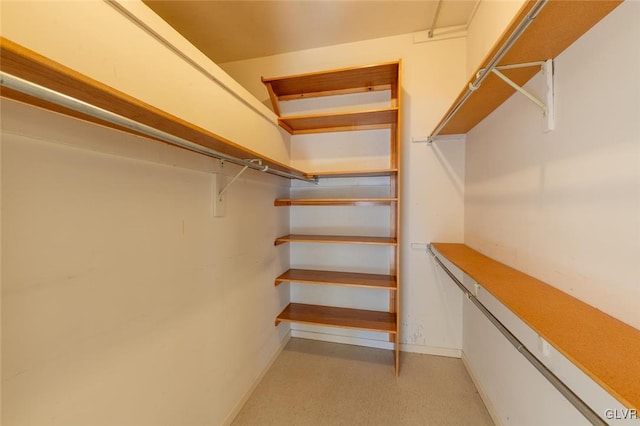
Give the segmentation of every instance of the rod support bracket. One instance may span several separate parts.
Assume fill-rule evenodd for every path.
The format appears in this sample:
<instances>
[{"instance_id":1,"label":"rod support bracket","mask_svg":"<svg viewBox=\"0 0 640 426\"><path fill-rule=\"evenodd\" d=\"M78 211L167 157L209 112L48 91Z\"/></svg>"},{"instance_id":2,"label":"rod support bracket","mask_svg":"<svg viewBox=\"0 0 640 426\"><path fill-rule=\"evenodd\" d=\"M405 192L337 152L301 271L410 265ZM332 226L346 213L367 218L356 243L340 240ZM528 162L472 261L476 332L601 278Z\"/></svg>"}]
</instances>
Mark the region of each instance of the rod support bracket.
<instances>
[{"instance_id":1,"label":"rod support bracket","mask_svg":"<svg viewBox=\"0 0 640 426\"><path fill-rule=\"evenodd\" d=\"M249 167L248 164L241 169L223 189L217 195L219 199L223 199L222 198L224 194L232 185ZM262 164L262 160L260 159L247 159L249 160L244 160L246 161L257 164L261 166ZM261 171L265 172L268 170L269 166L264 166L264 167Z\"/></svg>"}]
</instances>

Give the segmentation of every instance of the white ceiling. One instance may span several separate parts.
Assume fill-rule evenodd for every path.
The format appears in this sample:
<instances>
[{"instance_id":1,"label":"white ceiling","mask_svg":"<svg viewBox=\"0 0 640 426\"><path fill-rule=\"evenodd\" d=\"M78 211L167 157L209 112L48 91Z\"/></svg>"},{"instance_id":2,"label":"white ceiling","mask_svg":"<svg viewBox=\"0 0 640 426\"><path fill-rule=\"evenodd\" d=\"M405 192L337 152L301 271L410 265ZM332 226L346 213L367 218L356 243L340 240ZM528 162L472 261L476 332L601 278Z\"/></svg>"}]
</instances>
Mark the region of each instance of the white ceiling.
<instances>
[{"instance_id":1,"label":"white ceiling","mask_svg":"<svg viewBox=\"0 0 640 426\"><path fill-rule=\"evenodd\" d=\"M426 30L430 29L440 2L440 8L435 28L441 28L468 24L479 0L380 1L376 0L355 0L255 1L237 0L233 1L145 0L146 4L217 64L281 53Z\"/></svg>"}]
</instances>

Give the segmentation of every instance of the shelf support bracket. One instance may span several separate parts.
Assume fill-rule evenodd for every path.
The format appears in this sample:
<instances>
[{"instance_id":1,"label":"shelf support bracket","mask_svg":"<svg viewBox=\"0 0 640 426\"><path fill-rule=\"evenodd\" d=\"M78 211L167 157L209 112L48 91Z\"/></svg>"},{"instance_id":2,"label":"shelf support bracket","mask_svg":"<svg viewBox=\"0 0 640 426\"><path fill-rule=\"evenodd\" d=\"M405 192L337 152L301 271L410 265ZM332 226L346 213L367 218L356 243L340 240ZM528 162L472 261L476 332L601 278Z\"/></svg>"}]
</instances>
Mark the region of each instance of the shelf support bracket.
<instances>
[{"instance_id":1,"label":"shelf support bracket","mask_svg":"<svg viewBox=\"0 0 640 426\"><path fill-rule=\"evenodd\" d=\"M543 114L546 118L546 126L545 131L549 131L555 129L554 114L554 94L553 71L553 59L542 62L537 62L500 66L495 67L491 69L493 73L517 91L525 96L542 109ZM531 66L540 66L546 78L546 102L542 101L503 74L500 70L527 67Z\"/></svg>"},{"instance_id":2,"label":"shelf support bracket","mask_svg":"<svg viewBox=\"0 0 640 426\"><path fill-rule=\"evenodd\" d=\"M221 200L224 194L241 175L247 170L249 166L245 165L233 178L218 194L218 198ZM260 159L253 159L249 160L245 160L247 161L258 164L258 165L262 166L262 160ZM265 166L260 170L264 172L268 170L269 166Z\"/></svg>"},{"instance_id":3,"label":"shelf support bracket","mask_svg":"<svg viewBox=\"0 0 640 426\"><path fill-rule=\"evenodd\" d=\"M518 85L498 70L494 68L492 72L504 81L510 86L525 96L534 103L540 107L546 116L547 110L546 105L532 94L526 90L522 87Z\"/></svg>"}]
</instances>

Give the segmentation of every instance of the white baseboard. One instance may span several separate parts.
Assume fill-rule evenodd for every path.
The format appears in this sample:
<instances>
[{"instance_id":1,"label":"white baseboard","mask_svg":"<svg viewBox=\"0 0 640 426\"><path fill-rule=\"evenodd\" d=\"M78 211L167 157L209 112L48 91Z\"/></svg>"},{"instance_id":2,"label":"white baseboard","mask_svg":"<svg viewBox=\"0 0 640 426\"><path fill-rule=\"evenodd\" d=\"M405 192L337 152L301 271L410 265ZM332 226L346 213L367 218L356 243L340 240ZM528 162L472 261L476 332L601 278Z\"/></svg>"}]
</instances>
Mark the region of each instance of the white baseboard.
<instances>
[{"instance_id":1,"label":"white baseboard","mask_svg":"<svg viewBox=\"0 0 640 426\"><path fill-rule=\"evenodd\" d=\"M472 369L466 359L464 352L462 352L461 358L464 365L475 386L478 391L480 396L486 407L489 414L493 421L496 426L505 426L498 414L496 409L491 400L485 391L482 385L477 376Z\"/></svg>"},{"instance_id":2,"label":"white baseboard","mask_svg":"<svg viewBox=\"0 0 640 426\"><path fill-rule=\"evenodd\" d=\"M328 334L326 333L315 332L303 330L295 330L291 329L291 337L303 338L312 340L316 340L335 343L339 343L383 349L392 350L393 348L393 343L387 341L367 339L352 337Z\"/></svg>"},{"instance_id":3,"label":"white baseboard","mask_svg":"<svg viewBox=\"0 0 640 426\"><path fill-rule=\"evenodd\" d=\"M303 338L322 341L368 347L380 349L393 350L395 345L392 342L343 336L303 330L291 330L291 337ZM400 343L400 351L432 355L459 358L461 357L461 350L456 349Z\"/></svg>"},{"instance_id":4,"label":"white baseboard","mask_svg":"<svg viewBox=\"0 0 640 426\"><path fill-rule=\"evenodd\" d=\"M280 346L260 373L256 378L250 388L245 393L243 396L234 407L230 413L225 419L223 423L224 426L229 426L233 421L252 394L265 375L272 366L292 336L289 331L280 344Z\"/></svg>"},{"instance_id":5,"label":"white baseboard","mask_svg":"<svg viewBox=\"0 0 640 426\"><path fill-rule=\"evenodd\" d=\"M460 349L438 347L432 346L411 344L405 343L400 343L400 350L406 352L417 353L429 355L448 357L455 358L461 358L462 353Z\"/></svg>"}]
</instances>

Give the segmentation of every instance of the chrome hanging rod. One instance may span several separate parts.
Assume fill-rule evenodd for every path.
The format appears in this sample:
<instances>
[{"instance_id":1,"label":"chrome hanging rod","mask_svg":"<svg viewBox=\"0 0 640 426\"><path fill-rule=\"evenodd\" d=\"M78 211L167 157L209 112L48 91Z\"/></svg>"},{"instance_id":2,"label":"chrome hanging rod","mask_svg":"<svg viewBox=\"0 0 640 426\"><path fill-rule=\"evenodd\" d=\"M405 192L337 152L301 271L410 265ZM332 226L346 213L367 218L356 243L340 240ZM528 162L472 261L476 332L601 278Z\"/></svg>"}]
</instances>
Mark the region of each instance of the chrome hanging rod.
<instances>
[{"instance_id":1,"label":"chrome hanging rod","mask_svg":"<svg viewBox=\"0 0 640 426\"><path fill-rule=\"evenodd\" d=\"M432 143L434 139L439 133L457 113L466 102L473 92L479 88L482 83L497 65L537 16L548 0L537 0L533 7L525 17L519 24L488 63L486 67L481 70L473 83L469 83L469 86L463 97L459 100L438 126L431 134L428 138L428 142Z\"/></svg>"},{"instance_id":2,"label":"chrome hanging rod","mask_svg":"<svg viewBox=\"0 0 640 426\"><path fill-rule=\"evenodd\" d=\"M0 72L0 85L14 90L90 116L163 141L170 144L211 157L219 159L260 171L276 175L282 177L316 183L318 180L263 166L253 161L240 159L203 146L135 121L88 103L12 75L4 72Z\"/></svg>"},{"instance_id":3,"label":"chrome hanging rod","mask_svg":"<svg viewBox=\"0 0 640 426\"><path fill-rule=\"evenodd\" d=\"M426 248L436 262L442 269L454 282L466 296L485 316L532 366L538 371L593 425L600 426L605 426L608 424L595 412L560 379L529 351L520 340L497 319L457 278L443 263L434 252L430 243Z\"/></svg>"}]
</instances>

